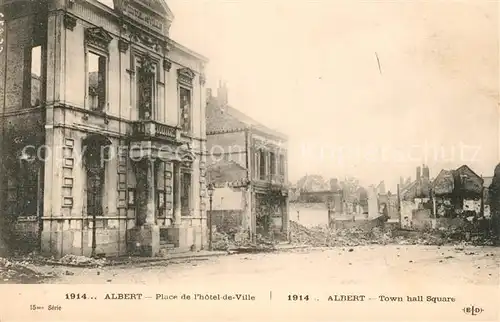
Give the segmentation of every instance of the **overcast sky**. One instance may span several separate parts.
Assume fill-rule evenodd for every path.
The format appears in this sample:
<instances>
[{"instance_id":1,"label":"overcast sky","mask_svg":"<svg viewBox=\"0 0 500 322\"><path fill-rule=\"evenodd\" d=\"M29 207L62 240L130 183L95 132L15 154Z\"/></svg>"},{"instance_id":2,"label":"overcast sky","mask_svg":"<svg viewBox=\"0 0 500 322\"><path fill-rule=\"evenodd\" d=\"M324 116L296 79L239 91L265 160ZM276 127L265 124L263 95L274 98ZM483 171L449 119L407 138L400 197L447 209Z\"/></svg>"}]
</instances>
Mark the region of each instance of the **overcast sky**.
<instances>
[{"instance_id":1,"label":"overcast sky","mask_svg":"<svg viewBox=\"0 0 500 322\"><path fill-rule=\"evenodd\" d=\"M384 179L393 190L400 175L415 177L415 167L423 162L429 164L432 177L443 168L451 168L466 163L479 174L490 176L499 159L498 100L498 10L496 1L442 1L436 2L304 0L167 0L175 16L170 37L208 57L210 61L207 72L209 86L215 88L220 78L226 80L229 88L229 100L232 105L265 124L289 135L289 174L293 182L306 173L341 178L347 175L357 176L364 184L377 183Z\"/></svg>"},{"instance_id":2,"label":"overcast sky","mask_svg":"<svg viewBox=\"0 0 500 322\"><path fill-rule=\"evenodd\" d=\"M328 177L342 177L349 174L357 176L365 183L376 183L383 179L391 186L397 182L400 175L415 177L415 168L426 157L433 177L443 168L455 167L467 162L478 174L491 175L498 160L498 29L498 9L495 1L384 2L281 0L240 0L236 1L212 0L199 1L169 0L169 4L176 17L171 30L171 37L207 56L211 59L208 69L209 86L215 87L220 78L228 81L230 104L267 125L289 135L290 180L295 180L307 173L316 173ZM441 151L445 154L435 156L434 151Z\"/></svg>"}]
</instances>

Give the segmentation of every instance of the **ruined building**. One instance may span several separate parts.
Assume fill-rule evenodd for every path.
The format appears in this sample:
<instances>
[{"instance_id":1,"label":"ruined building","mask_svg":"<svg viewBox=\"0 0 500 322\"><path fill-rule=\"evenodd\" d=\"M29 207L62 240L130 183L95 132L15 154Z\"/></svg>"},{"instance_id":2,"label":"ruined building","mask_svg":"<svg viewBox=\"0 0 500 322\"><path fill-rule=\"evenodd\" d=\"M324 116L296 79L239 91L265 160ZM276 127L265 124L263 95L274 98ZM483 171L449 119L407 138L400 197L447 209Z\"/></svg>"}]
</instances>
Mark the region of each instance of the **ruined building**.
<instances>
[{"instance_id":1,"label":"ruined building","mask_svg":"<svg viewBox=\"0 0 500 322\"><path fill-rule=\"evenodd\" d=\"M99 1L95 0L5 0L0 2L1 10L5 15L4 50L0 55L1 165L0 203L4 225L10 244L56 256L103 254L108 256L127 254L156 255L161 247L185 249L199 248L206 243L205 182L205 110L204 67L208 59L170 39L169 31L174 16L164 0Z\"/></svg>"},{"instance_id":2,"label":"ruined building","mask_svg":"<svg viewBox=\"0 0 500 322\"><path fill-rule=\"evenodd\" d=\"M288 169L288 163L287 136L265 126L228 104L228 92L225 84L221 83L216 97L208 90L207 99L207 146L209 170L207 176L215 185L213 215L221 226L225 218L230 219L234 226L252 236L258 234L267 235L271 233L286 240L289 230Z\"/></svg>"}]
</instances>

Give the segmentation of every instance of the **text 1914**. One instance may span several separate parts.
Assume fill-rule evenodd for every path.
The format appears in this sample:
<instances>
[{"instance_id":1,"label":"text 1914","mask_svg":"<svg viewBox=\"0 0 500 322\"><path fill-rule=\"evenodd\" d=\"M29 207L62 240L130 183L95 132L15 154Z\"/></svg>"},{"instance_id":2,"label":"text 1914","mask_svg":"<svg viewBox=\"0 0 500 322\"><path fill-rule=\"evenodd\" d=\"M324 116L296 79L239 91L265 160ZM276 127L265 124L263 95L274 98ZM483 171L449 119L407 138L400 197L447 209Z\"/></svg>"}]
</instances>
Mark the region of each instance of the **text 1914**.
<instances>
[{"instance_id":1,"label":"text 1914","mask_svg":"<svg viewBox=\"0 0 500 322\"><path fill-rule=\"evenodd\" d=\"M85 300L87 299L87 295L84 293L66 293L65 295L65 299L68 300L78 300L82 299Z\"/></svg>"},{"instance_id":2,"label":"text 1914","mask_svg":"<svg viewBox=\"0 0 500 322\"><path fill-rule=\"evenodd\" d=\"M290 294L292 295L288 295L288 301L309 301L309 297L310 296L306 295Z\"/></svg>"}]
</instances>

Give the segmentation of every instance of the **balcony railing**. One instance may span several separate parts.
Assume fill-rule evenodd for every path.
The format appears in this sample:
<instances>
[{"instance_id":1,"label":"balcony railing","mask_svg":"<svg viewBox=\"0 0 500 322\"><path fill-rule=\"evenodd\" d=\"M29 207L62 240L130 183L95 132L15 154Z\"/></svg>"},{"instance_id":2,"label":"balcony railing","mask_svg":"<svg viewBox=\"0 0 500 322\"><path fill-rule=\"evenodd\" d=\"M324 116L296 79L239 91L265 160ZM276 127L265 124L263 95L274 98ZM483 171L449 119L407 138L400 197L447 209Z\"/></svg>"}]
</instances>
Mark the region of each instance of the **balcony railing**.
<instances>
[{"instance_id":1,"label":"balcony railing","mask_svg":"<svg viewBox=\"0 0 500 322\"><path fill-rule=\"evenodd\" d=\"M154 138L172 140L178 140L179 136L179 129L173 126L171 126L152 120L142 120L133 122L133 135L137 137L148 138Z\"/></svg>"},{"instance_id":2,"label":"balcony railing","mask_svg":"<svg viewBox=\"0 0 500 322\"><path fill-rule=\"evenodd\" d=\"M257 180L273 184L277 184L282 185L280 184L285 184L285 179L284 175L272 174L265 174L267 175L262 175L258 176Z\"/></svg>"}]
</instances>

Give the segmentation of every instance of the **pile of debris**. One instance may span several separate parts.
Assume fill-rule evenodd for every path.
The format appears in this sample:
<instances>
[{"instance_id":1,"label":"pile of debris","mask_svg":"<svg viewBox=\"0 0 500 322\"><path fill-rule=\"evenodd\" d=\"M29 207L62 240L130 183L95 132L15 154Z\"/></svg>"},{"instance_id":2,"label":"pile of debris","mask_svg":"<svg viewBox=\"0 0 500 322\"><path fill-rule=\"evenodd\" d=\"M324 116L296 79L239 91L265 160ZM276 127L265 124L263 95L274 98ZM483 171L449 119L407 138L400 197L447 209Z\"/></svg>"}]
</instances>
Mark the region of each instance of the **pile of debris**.
<instances>
[{"instance_id":1,"label":"pile of debris","mask_svg":"<svg viewBox=\"0 0 500 322\"><path fill-rule=\"evenodd\" d=\"M255 242L252 242L249 237L249 236L243 233L241 234L231 235L221 232L214 232L213 236L212 249L219 251L246 252L261 252L272 251L276 249L277 240L276 241L264 236L258 235L257 234Z\"/></svg>"},{"instance_id":2,"label":"pile of debris","mask_svg":"<svg viewBox=\"0 0 500 322\"><path fill-rule=\"evenodd\" d=\"M57 263L70 266L76 266L81 267L85 266L85 267L89 266L94 267L101 267L105 265L106 263L106 258L96 259L84 256L74 255L68 254L63 257L57 261Z\"/></svg>"},{"instance_id":3,"label":"pile of debris","mask_svg":"<svg viewBox=\"0 0 500 322\"><path fill-rule=\"evenodd\" d=\"M43 280L54 276L51 274L46 274L39 271L34 267L30 267L32 266L27 262L22 262L13 260L9 260L5 258L0 258L0 275L1 283L11 283L32 284L39 283Z\"/></svg>"},{"instance_id":4,"label":"pile of debris","mask_svg":"<svg viewBox=\"0 0 500 322\"><path fill-rule=\"evenodd\" d=\"M316 247L357 246L373 244L376 239L378 243L386 244L391 237L386 234L379 231L376 235L372 233L368 233L361 229L357 228L353 228L338 230L332 230L325 226L318 226L310 228L307 228L295 222L291 221L290 225L291 233L291 243Z\"/></svg>"},{"instance_id":5,"label":"pile of debris","mask_svg":"<svg viewBox=\"0 0 500 322\"><path fill-rule=\"evenodd\" d=\"M393 229L389 229L381 227L375 227L369 231L358 228L351 228L331 230L326 226L320 226L307 228L291 220L290 225L292 243L316 247L332 247L361 246L373 244L388 245L388 244L409 245L455 245L464 241L463 237L456 232L440 231L428 231L422 232ZM474 237L466 244L477 245L490 245L493 243L486 238L478 237Z\"/></svg>"}]
</instances>

